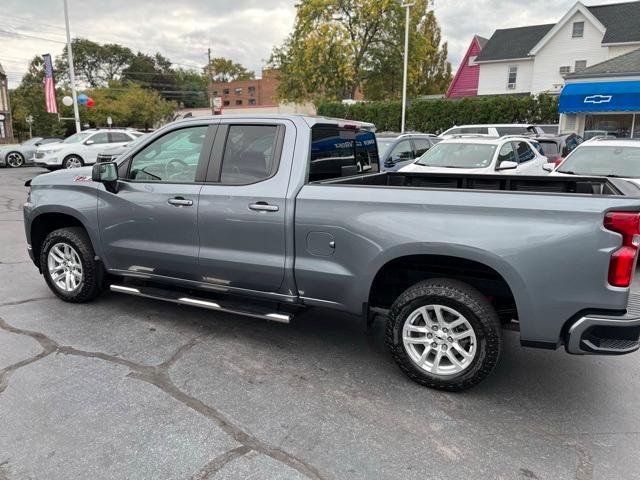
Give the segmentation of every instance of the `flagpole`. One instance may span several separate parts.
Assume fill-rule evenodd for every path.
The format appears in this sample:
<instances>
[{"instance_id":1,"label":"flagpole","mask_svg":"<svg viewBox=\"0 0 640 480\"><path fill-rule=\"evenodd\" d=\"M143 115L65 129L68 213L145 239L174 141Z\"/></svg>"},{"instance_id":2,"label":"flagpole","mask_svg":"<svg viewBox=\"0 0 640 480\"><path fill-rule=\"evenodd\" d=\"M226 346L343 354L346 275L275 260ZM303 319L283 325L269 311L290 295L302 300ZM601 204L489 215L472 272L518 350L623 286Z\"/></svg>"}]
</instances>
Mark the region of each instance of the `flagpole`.
<instances>
[{"instance_id":1,"label":"flagpole","mask_svg":"<svg viewBox=\"0 0 640 480\"><path fill-rule=\"evenodd\" d=\"M76 132L80 132L81 130L79 111L78 107L77 94L75 82L75 77L71 39L69 22L68 7L67 0L63 0L66 29L67 45L67 51L69 70L69 75L72 93L74 111L74 115L76 128Z\"/></svg>"}]
</instances>

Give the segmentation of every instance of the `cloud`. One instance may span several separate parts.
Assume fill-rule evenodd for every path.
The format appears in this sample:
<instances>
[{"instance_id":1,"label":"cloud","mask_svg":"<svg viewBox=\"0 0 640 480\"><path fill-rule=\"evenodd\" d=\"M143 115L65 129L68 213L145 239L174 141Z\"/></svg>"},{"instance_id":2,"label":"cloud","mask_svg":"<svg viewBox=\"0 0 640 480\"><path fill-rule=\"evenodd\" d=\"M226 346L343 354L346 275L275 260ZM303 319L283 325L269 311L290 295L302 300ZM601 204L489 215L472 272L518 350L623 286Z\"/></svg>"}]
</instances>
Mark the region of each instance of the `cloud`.
<instances>
[{"instance_id":1,"label":"cloud","mask_svg":"<svg viewBox=\"0 0 640 480\"><path fill-rule=\"evenodd\" d=\"M211 47L213 56L225 56L243 64L258 75L273 46L280 44L292 29L295 17L295 0L156 0L152 1L118 0L103 2L96 0L69 0L72 34L103 43L119 43L150 54L158 51L179 65L199 67L205 65L207 48ZM449 43L449 58L455 71L474 34L490 37L495 29L556 22L573 4L575 0L540 0L533 2L526 0L434 0L435 13L441 26L443 39ZM2 0L2 14L0 18L0 62L8 74L11 86L18 85L31 57L44 53L60 54L65 39L64 20L61 0ZM614 3L620 0L601 0L591 4ZM27 36L12 36L11 32Z\"/></svg>"}]
</instances>

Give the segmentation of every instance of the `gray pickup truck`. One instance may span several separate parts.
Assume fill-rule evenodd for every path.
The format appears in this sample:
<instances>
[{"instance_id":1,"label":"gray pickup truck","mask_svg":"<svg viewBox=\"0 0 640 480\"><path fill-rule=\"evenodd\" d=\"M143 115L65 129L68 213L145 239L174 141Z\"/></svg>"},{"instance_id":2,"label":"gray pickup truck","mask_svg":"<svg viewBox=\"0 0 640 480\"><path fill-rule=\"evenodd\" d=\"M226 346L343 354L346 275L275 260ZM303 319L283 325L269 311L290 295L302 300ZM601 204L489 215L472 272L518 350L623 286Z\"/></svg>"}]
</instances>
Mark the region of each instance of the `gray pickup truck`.
<instances>
[{"instance_id":1,"label":"gray pickup truck","mask_svg":"<svg viewBox=\"0 0 640 480\"><path fill-rule=\"evenodd\" d=\"M299 311L314 307L338 310L360 316L366 329L377 316L386 316L386 342L397 364L411 379L429 387L458 391L477 384L493 370L501 350L501 329L519 329L521 345L552 349L562 345L572 354L623 354L639 349L640 316L629 297L640 237L640 190L618 178L546 177L378 172L378 155L373 124L300 116L224 116L183 120L159 129L114 162L38 176L27 182L30 191L23 211L29 254L54 293L67 302L88 302L109 287L112 291L288 323Z\"/></svg>"}]
</instances>

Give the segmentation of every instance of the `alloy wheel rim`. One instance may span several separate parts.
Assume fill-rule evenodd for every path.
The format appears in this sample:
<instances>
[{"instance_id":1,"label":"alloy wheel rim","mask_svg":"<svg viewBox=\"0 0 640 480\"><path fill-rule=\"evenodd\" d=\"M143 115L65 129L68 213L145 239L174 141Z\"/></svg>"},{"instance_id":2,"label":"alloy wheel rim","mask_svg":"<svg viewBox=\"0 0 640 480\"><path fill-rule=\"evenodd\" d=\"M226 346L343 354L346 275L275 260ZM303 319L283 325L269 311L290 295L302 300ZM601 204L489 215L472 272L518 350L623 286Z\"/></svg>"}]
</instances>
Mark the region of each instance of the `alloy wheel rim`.
<instances>
[{"instance_id":1,"label":"alloy wheel rim","mask_svg":"<svg viewBox=\"0 0 640 480\"><path fill-rule=\"evenodd\" d=\"M80 287L83 281L83 269L80 257L74 247L66 243L61 242L54 245L49 251L47 259L47 265L49 274L52 281L58 289L68 293L75 291Z\"/></svg>"},{"instance_id":2,"label":"alloy wheel rim","mask_svg":"<svg viewBox=\"0 0 640 480\"><path fill-rule=\"evenodd\" d=\"M13 167L18 167L22 165L23 161L21 156L17 153L10 153L7 157L7 161L10 166Z\"/></svg>"},{"instance_id":3,"label":"alloy wheel rim","mask_svg":"<svg viewBox=\"0 0 640 480\"><path fill-rule=\"evenodd\" d=\"M448 376L458 374L469 368L477 353L477 341L475 333L470 323L459 311L447 306L435 304L430 304L418 308L409 315L403 326L402 336L404 348L415 365L431 374L441 376Z\"/></svg>"},{"instance_id":4,"label":"alloy wheel rim","mask_svg":"<svg viewBox=\"0 0 640 480\"><path fill-rule=\"evenodd\" d=\"M82 166L82 164L79 158L75 157L70 157L69 159L68 157L66 164L66 168L78 168Z\"/></svg>"}]
</instances>

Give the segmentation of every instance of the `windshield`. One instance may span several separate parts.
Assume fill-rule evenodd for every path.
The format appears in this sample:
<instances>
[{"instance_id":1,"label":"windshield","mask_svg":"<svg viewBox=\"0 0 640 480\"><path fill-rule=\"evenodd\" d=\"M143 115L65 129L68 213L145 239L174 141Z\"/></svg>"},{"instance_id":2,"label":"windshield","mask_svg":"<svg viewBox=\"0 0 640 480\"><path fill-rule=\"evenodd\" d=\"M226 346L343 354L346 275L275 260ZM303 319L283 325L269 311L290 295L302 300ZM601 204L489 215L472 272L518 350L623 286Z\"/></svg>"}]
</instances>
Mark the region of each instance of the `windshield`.
<instances>
[{"instance_id":1,"label":"windshield","mask_svg":"<svg viewBox=\"0 0 640 480\"><path fill-rule=\"evenodd\" d=\"M495 145L470 143L438 143L417 160L416 164L426 166L457 168L482 168L490 165L494 155L496 147Z\"/></svg>"},{"instance_id":2,"label":"windshield","mask_svg":"<svg viewBox=\"0 0 640 480\"><path fill-rule=\"evenodd\" d=\"M85 132L81 132L73 135L65 139L63 142L68 144L71 143L79 143L83 141L88 138L91 134L92 133Z\"/></svg>"},{"instance_id":3,"label":"windshield","mask_svg":"<svg viewBox=\"0 0 640 480\"><path fill-rule=\"evenodd\" d=\"M578 175L633 177L640 177L640 145L636 147L604 146L591 146L578 148L571 153L562 164L560 169L556 171L560 173L570 173Z\"/></svg>"},{"instance_id":4,"label":"windshield","mask_svg":"<svg viewBox=\"0 0 640 480\"><path fill-rule=\"evenodd\" d=\"M395 141L395 139L391 138L378 138L376 139L378 147L378 151L381 158L383 156L386 154L387 150Z\"/></svg>"}]
</instances>

